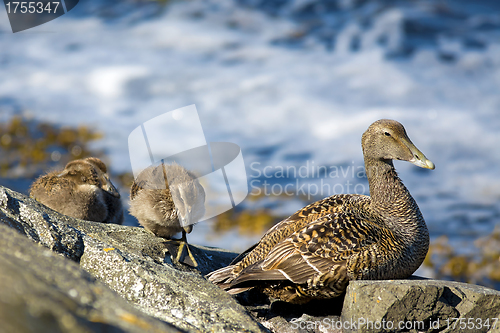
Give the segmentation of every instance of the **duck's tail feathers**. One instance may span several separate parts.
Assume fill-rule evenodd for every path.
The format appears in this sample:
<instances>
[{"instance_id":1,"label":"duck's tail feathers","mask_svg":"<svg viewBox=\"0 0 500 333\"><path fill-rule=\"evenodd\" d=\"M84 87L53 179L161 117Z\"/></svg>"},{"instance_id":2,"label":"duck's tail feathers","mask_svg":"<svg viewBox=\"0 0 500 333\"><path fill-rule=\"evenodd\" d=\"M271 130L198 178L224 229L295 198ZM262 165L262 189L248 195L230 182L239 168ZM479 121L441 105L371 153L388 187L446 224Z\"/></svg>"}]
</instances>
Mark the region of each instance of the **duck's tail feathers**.
<instances>
[{"instance_id":1,"label":"duck's tail feathers","mask_svg":"<svg viewBox=\"0 0 500 333\"><path fill-rule=\"evenodd\" d=\"M222 289L226 290L230 287L231 283L234 279L236 277L233 271L234 266L232 265L228 265L230 266L227 266L217 270L210 273L205 276L209 281L218 286Z\"/></svg>"}]
</instances>

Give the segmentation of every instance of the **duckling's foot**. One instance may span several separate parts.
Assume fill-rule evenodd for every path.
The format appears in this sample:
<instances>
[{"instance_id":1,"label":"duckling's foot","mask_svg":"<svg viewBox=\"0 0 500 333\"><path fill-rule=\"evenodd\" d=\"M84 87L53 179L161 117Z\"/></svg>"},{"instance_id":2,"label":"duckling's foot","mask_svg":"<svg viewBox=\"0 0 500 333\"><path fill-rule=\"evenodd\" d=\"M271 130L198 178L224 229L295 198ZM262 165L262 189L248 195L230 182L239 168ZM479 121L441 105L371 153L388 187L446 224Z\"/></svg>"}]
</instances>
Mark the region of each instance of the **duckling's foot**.
<instances>
[{"instance_id":1,"label":"duckling's foot","mask_svg":"<svg viewBox=\"0 0 500 333\"><path fill-rule=\"evenodd\" d=\"M183 263L192 267L197 267L198 265L190 249L185 237L179 239L174 239L166 240L164 244L166 249L171 255L174 261Z\"/></svg>"}]
</instances>

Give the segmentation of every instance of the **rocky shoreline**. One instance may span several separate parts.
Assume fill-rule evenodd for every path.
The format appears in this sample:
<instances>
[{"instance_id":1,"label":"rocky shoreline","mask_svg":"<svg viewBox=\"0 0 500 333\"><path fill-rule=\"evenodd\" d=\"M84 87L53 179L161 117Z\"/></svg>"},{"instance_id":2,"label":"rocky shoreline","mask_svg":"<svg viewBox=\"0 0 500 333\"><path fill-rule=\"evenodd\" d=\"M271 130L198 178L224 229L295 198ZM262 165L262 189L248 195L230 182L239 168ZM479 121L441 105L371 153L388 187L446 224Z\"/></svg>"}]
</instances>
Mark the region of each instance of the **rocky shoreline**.
<instances>
[{"instance_id":1,"label":"rocky shoreline","mask_svg":"<svg viewBox=\"0 0 500 333\"><path fill-rule=\"evenodd\" d=\"M198 264L198 269L175 263L163 253L162 239L153 236L142 228L83 221L62 215L21 194L0 186L0 280L0 321L6 332L97 332L239 332L385 332L452 332L460 330L474 332L500 332L500 322L496 325L496 318L500 318L500 292L483 287L463 283L413 278L408 280L386 281L355 281L350 283L345 298L314 302L304 306L296 306L280 302L272 302L258 293L249 292L235 298L208 282L203 276L213 270L227 265L237 254L223 250L190 245Z\"/></svg>"}]
</instances>

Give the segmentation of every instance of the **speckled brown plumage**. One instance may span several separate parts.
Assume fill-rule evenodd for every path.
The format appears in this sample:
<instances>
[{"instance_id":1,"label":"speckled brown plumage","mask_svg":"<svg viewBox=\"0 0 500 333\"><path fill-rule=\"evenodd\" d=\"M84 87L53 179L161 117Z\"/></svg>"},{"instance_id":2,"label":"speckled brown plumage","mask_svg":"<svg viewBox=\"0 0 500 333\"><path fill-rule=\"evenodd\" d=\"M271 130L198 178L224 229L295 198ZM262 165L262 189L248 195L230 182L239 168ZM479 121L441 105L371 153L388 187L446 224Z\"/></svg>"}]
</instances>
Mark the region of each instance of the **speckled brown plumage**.
<instances>
[{"instance_id":1,"label":"speckled brown plumage","mask_svg":"<svg viewBox=\"0 0 500 333\"><path fill-rule=\"evenodd\" d=\"M80 219L92 221L119 224L123 223L123 211L119 193L111 182L108 175L106 165L99 159L94 157L90 157L85 159L72 161L65 166L64 170L54 171L40 177L33 183L30 189L30 196L34 198L43 204L63 214Z\"/></svg>"},{"instance_id":2,"label":"speckled brown plumage","mask_svg":"<svg viewBox=\"0 0 500 333\"><path fill-rule=\"evenodd\" d=\"M337 297L345 291L349 280L368 279L393 279L409 277L421 264L427 252L429 239L427 227L416 203L397 175L391 160L405 160L425 168L433 169L434 165L412 144L401 124L392 120L379 120L371 125L361 138L371 196L349 194L332 196L309 205L279 223L269 230L256 245L238 256L231 265L209 274L208 279L230 293L234 294L256 287L272 297L294 303L303 303L312 299Z\"/></svg>"}]
</instances>

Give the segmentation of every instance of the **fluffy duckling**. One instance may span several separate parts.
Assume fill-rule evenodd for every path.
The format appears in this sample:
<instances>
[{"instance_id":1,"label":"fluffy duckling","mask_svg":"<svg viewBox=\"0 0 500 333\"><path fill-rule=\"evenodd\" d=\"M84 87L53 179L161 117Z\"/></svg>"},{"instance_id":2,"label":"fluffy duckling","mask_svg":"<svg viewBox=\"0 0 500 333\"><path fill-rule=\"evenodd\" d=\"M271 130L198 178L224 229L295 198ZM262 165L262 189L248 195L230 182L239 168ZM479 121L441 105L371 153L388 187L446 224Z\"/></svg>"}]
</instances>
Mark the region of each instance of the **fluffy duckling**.
<instances>
[{"instance_id":1,"label":"fluffy duckling","mask_svg":"<svg viewBox=\"0 0 500 333\"><path fill-rule=\"evenodd\" d=\"M362 136L362 145L366 170L371 196L349 194L332 196L309 205L277 224L266 233L259 242L236 258L231 265L208 274L208 279L233 295L255 287L272 297L293 303L304 303L313 299L332 298L341 295L346 289L349 280L374 279L400 279L409 277L422 263L428 250L429 236L425 222L415 201L396 173L392 160L404 160L423 168L434 169L434 164L421 153L410 140L402 124L393 120L379 120L372 124Z\"/></svg>"},{"instance_id":2,"label":"fluffy duckling","mask_svg":"<svg viewBox=\"0 0 500 333\"><path fill-rule=\"evenodd\" d=\"M200 220L205 213L205 192L194 174L177 164L166 165L162 164L155 166L151 166L142 171L132 184L130 194L130 214L136 217L141 225L156 236L168 239L165 245L167 249L173 256L175 260L196 267L197 263L188 246L186 234L191 232L194 224ZM180 232L182 233L182 238L178 240L171 237Z\"/></svg>"},{"instance_id":3,"label":"fluffy duckling","mask_svg":"<svg viewBox=\"0 0 500 333\"><path fill-rule=\"evenodd\" d=\"M40 177L33 183L30 189L30 196L50 208L58 212L75 218L92 221L119 224L123 224L123 211L119 193L111 182L107 173L106 165L99 159L95 157L90 157L85 159L77 160L70 162L65 166L64 170L54 171Z\"/></svg>"}]
</instances>

